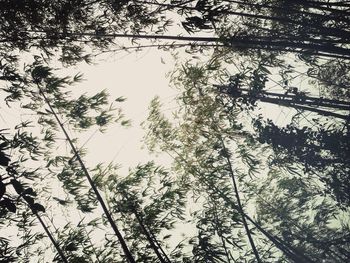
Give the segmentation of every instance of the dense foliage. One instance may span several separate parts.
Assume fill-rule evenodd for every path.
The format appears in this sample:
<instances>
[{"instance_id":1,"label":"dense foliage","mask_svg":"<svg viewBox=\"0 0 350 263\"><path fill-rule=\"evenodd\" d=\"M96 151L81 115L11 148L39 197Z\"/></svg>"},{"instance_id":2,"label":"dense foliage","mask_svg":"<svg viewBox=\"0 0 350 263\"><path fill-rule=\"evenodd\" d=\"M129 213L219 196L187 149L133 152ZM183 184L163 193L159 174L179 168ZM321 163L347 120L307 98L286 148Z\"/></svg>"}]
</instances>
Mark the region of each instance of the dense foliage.
<instances>
[{"instance_id":1,"label":"dense foliage","mask_svg":"<svg viewBox=\"0 0 350 263\"><path fill-rule=\"evenodd\" d=\"M250 262L346 262L350 260L349 187L349 114L350 4L345 1L281 1L269 0L253 1L211 0L154 2L150 1L78 0L56 1L7 1L1 1L0 32L0 84L5 106L19 107L32 117L31 121L22 119L12 127L0 130L0 262ZM99 164L93 168L84 162L85 149L79 141L79 134L96 128L103 132L112 124L130 125L118 104L124 101L123 96L111 101L105 90L93 95L72 93L72 86L83 79L81 75L62 77L56 71L57 65L68 66L92 61L97 52L112 52L113 48L126 51L130 48L139 49L143 46L169 49L180 59L171 77L172 84L181 91L177 99L179 107L170 117L162 113L162 103L157 97L151 102L149 116L144 123L146 145L151 153L168 154L174 161L168 168L151 161L130 169L128 174L120 174L117 164ZM281 113L287 109L292 114L282 122L269 114L276 109ZM183 64L181 47L191 59ZM126 39L131 39L132 46L127 48Z\"/></svg>"}]
</instances>

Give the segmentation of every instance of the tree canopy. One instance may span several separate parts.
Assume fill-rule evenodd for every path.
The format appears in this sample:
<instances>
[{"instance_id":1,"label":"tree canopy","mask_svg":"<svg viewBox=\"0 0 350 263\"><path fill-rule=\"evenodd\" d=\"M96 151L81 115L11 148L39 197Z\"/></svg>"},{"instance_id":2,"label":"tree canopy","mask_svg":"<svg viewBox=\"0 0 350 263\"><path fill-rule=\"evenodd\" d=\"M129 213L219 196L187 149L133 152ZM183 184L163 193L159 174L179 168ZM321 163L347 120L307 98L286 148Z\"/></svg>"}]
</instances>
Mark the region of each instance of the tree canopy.
<instances>
[{"instance_id":1,"label":"tree canopy","mask_svg":"<svg viewBox=\"0 0 350 263\"><path fill-rule=\"evenodd\" d=\"M268 0L252 1L212 0L186 1L116 1L112 0L20 1L1 1L0 32L0 85L6 107L17 106L34 118L19 120L12 126L0 129L0 262L206 262L346 262L350 260L349 177L350 168L349 123L350 117L349 84L350 4L346 1L282 1ZM95 128L104 133L111 125L129 126L130 122L122 110L123 96L112 100L105 89L91 96L82 91L78 96L72 87L82 80L82 75L61 76L56 69L93 62L98 53L139 50L144 47L152 47L170 51L178 61L170 76L171 84L180 91L176 99L178 107L170 115L164 113L161 100L156 96L150 103L149 114L142 126L145 132L144 143L150 153L150 160L129 169L128 173L121 173L116 162L90 166L85 160L86 151L78 135ZM173 163L168 166L152 160L154 154L168 155ZM279 118L284 111L290 112L283 120Z\"/></svg>"}]
</instances>

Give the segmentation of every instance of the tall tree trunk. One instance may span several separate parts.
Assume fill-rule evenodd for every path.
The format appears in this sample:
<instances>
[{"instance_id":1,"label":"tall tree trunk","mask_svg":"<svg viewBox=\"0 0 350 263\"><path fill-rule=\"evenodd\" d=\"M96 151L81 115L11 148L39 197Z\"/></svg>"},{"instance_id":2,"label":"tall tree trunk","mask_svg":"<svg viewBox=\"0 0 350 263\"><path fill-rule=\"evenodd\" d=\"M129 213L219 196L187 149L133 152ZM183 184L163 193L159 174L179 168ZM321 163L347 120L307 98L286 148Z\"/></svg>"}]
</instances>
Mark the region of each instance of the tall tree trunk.
<instances>
[{"instance_id":1,"label":"tall tree trunk","mask_svg":"<svg viewBox=\"0 0 350 263\"><path fill-rule=\"evenodd\" d=\"M42 219L37 212L34 212L35 215L39 221L46 233L49 238L57 251L61 259L64 263L69 263L63 252L54 238L45 224Z\"/></svg>"},{"instance_id":2,"label":"tall tree trunk","mask_svg":"<svg viewBox=\"0 0 350 263\"><path fill-rule=\"evenodd\" d=\"M345 10L323 7L322 5L318 5L318 10L320 7L322 11L326 11L331 13L325 15L325 14L314 13L300 10L293 8L293 5L298 5L295 7L305 7L317 9L317 6L309 1L304 0L298 1L293 0L288 2L289 5L284 5L283 7L268 5L270 4L256 4L239 1L229 0L221 0L224 2L234 3L247 6L254 7L258 9L263 8L273 10L277 10L282 13L289 14L301 14L306 15L320 19L331 20L335 20L339 21L350 22L349 16L349 12ZM349 4L344 4L343 7L349 7Z\"/></svg>"},{"instance_id":3,"label":"tall tree trunk","mask_svg":"<svg viewBox=\"0 0 350 263\"><path fill-rule=\"evenodd\" d=\"M54 117L59 125L67 140L70 146L75 157L78 161L89 183L95 194L97 199L101 206L107 218L107 219L111 226L121 245L125 255L129 263L137 263L129 250L129 249L124 239L112 217L103 199L89 173L83 161L82 160L78 151L73 143L64 126L57 114L54 110L49 100L46 96L43 90L38 86L39 92L44 99Z\"/></svg>"},{"instance_id":4,"label":"tall tree trunk","mask_svg":"<svg viewBox=\"0 0 350 263\"><path fill-rule=\"evenodd\" d=\"M350 60L350 49L326 44L317 44L301 42L293 42L286 40L262 40L249 37L235 37L235 36L227 38L217 37L196 37L186 36L164 35L151 35L129 34L121 34L115 33L107 34L85 33L79 33L71 32L69 33L57 33L60 39L65 39L70 38L70 41L77 41L76 38L90 37L101 38L108 38L112 39L117 38L145 39L154 40L163 40L180 41L199 42L216 43L231 48L266 50L287 52L300 53L304 53L328 57L335 57ZM33 33L38 33L45 34L41 37L33 37L36 39L45 39L46 31L33 31ZM0 40L0 42L4 42L15 41L17 39L11 38Z\"/></svg>"},{"instance_id":5,"label":"tall tree trunk","mask_svg":"<svg viewBox=\"0 0 350 263\"><path fill-rule=\"evenodd\" d=\"M165 260L159 251L158 248L160 249L160 247L156 245L153 238L150 234L145 225L141 217L137 211L135 207L132 208L133 213L139 224L150 245L161 263L171 263L171 262L167 256Z\"/></svg>"},{"instance_id":6,"label":"tall tree trunk","mask_svg":"<svg viewBox=\"0 0 350 263\"><path fill-rule=\"evenodd\" d=\"M238 98L240 97L255 100L259 100L263 102L279 105L287 107L291 107L296 109L309 111L314 112L323 116L330 116L342 119L346 121L350 119L350 115L345 115L338 113L316 108L321 107L329 108L335 110L341 110L350 112L350 102L346 101L335 100L320 98L305 96L292 95L288 94L283 94L268 92L263 92L260 94L249 94L251 90L242 88L238 88L231 91L231 87L226 85L214 85L229 96L233 98Z\"/></svg>"},{"instance_id":7,"label":"tall tree trunk","mask_svg":"<svg viewBox=\"0 0 350 263\"><path fill-rule=\"evenodd\" d=\"M253 239L251 235L249 227L246 221L246 219L242 204L241 203L240 195L233 170L233 167L230 159L228 155L228 149L227 149L223 140L221 136L220 136L219 140L220 139L224 152L225 152L224 157L226 160L228 167L233 186L233 188L236 198L238 210L240 212L242 219L243 224L250 244L253 251L256 259L258 263L262 262L260 258L259 252L258 252Z\"/></svg>"}]
</instances>

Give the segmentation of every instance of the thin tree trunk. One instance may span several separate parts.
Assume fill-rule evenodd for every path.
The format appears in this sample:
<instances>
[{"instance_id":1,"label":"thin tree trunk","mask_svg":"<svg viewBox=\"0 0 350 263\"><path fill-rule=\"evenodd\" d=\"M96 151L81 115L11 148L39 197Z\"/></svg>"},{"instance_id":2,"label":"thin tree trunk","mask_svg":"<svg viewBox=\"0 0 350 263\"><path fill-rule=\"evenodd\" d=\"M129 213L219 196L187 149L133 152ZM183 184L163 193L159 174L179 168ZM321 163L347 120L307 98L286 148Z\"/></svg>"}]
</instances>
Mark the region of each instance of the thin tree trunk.
<instances>
[{"instance_id":1,"label":"thin tree trunk","mask_svg":"<svg viewBox=\"0 0 350 263\"><path fill-rule=\"evenodd\" d=\"M304 96L293 95L289 94L285 94L270 92L266 92L264 91L260 94L254 95L250 95L251 90L243 88L238 88L237 91L240 92L248 92L241 95L247 95L257 99L263 98L267 98L276 99L276 105L280 100L281 102L292 103L303 104L316 107L320 106L330 108L337 110L341 110L350 111L350 101L344 101L332 99L320 98L308 96L304 95ZM229 93L229 86L225 85L213 85L221 89L226 89Z\"/></svg>"},{"instance_id":2,"label":"thin tree trunk","mask_svg":"<svg viewBox=\"0 0 350 263\"><path fill-rule=\"evenodd\" d=\"M279 238L275 236L273 236L264 229L247 215L244 216L262 233L272 242L279 248L296 263L312 263L316 261L314 261L305 255L304 255L285 243Z\"/></svg>"},{"instance_id":3,"label":"thin tree trunk","mask_svg":"<svg viewBox=\"0 0 350 263\"><path fill-rule=\"evenodd\" d=\"M72 37L71 41L75 41L74 38L79 37L111 38L109 39L118 38L122 38L164 40L178 41L201 42L215 43L220 44L220 43L229 48L251 49L279 51L298 53L305 53L328 57L336 57L346 59L350 59L350 49L330 45L319 45L319 44L291 42L286 40L284 41L277 41L279 40L271 41L238 37L223 38L219 37L196 37L186 36L164 35L150 35L128 34L120 34L116 33L108 34L84 33L76 33L72 32L70 33L57 33L58 37L61 39ZM1 42L15 41L17 39L5 39L0 41ZM47 33L44 31L32 31L35 33ZM41 39L45 39L44 35Z\"/></svg>"},{"instance_id":4,"label":"thin tree trunk","mask_svg":"<svg viewBox=\"0 0 350 263\"><path fill-rule=\"evenodd\" d=\"M333 16L327 15L327 16L320 14L303 11L287 7L288 6L281 7L273 6L266 4L256 4L238 1L230 0L221 0L224 2L234 3L242 5L254 7L259 9L263 8L268 9L281 11L282 13L293 14L302 14L312 16L314 16L321 19L324 19L328 17L333 20L338 20L350 22L350 20L345 16ZM338 12L336 11L344 12L343 10L335 9L331 9L328 11L333 11Z\"/></svg>"},{"instance_id":5,"label":"thin tree trunk","mask_svg":"<svg viewBox=\"0 0 350 263\"><path fill-rule=\"evenodd\" d=\"M225 242L223 234L221 230L220 225L218 222L218 217L216 207L214 202L213 208L214 210L214 215L216 223L216 229L220 238L222 245L224 249L227 260L227 263L231 263L230 256L228 250L226 246L226 242Z\"/></svg>"},{"instance_id":6,"label":"thin tree trunk","mask_svg":"<svg viewBox=\"0 0 350 263\"><path fill-rule=\"evenodd\" d=\"M234 37L229 38L211 37L197 37L185 36L163 35L149 35L127 34L108 34L98 35L91 33L68 33L69 36L81 36L115 38L126 38L164 40L182 41L199 42L209 42L222 43L228 47L237 47L247 49L251 48L256 49L268 50L276 48L276 50L285 51L291 52L294 49L305 49L320 52L324 52L325 54L329 54L340 55L347 59L350 59L350 49L334 46L325 45L302 43L295 43L288 41L274 41L258 40L246 38ZM288 51L288 48L293 49ZM301 52L300 50L295 52Z\"/></svg>"},{"instance_id":7,"label":"thin tree trunk","mask_svg":"<svg viewBox=\"0 0 350 263\"><path fill-rule=\"evenodd\" d=\"M326 6L330 9L328 10L342 11L342 10L330 8L330 6L339 7L345 7L350 8L350 3L346 3L342 2L341 3L337 2L323 1L325 2L320 1L304 0L292 0L292 2L294 2L298 3L302 5L306 5L312 7L317 8L321 7Z\"/></svg>"},{"instance_id":8,"label":"thin tree trunk","mask_svg":"<svg viewBox=\"0 0 350 263\"><path fill-rule=\"evenodd\" d=\"M229 86L213 85L219 88L228 89L225 92L227 95L233 98L237 98L241 97L243 98L260 100L262 102L270 103L287 107L291 107L296 109L309 111L314 112L323 116L330 116L342 119L346 121L349 120L350 116L344 115L339 113L323 110L315 107L319 106L331 108L337 110L341 110L350 111L350 103L345 101L334 100L317 98L313 97L304 96L299 98L294 95L282 94L267 92L259 95L242 94L232 95L229 90ZM244 91L248 92L251 90L245 89L237 89L237 91ZM275 97L268 97L270 96L277 96ZM290 98L288 100L285 98Z\"/></svg>"},{"instance_id":9,"label":"thin tree trunk","mask_svg":"<svg viewBox=\"0 0 350 263\"><path fill-rule=\"evenodd\" d=\"M142 219L142 215L141 216L134 205L132 205L131 210L138 222L148 241L150 245L154 251L161 263L171 263L171 261L167 255L162 248L162 246L158 243L157 239L150 229L146 229L148 228L144 223ZM128 195L125 191L123 194L125 198L129 201ZM163 256L159 253L158 249L160 250L163 255ZM142 214L142 210L141 213Z\"/></svg>"},{"instance_id":10,"label":"thin tree trunk","mask_svg":"<svg viewBox=\"0 0 350 263\"><path fill-rule=\"evenodd\" d=\"M296 263L312 263L315 262L308 257L295 249L288 244L284 242L279 238L271 234L266 230L259 225L249 216L245 213L244 212L244 217L249 221L266 237L283 253L290 259L294 261ZM238 209L238 206L231 201L221 190L216 187L216 186L204 181L204 182L207 186L208 187L214 188L215 192L218 193L221 198L234 209Z\"/></svg>"},{"instance_id":11,"label":"thin tree trunk","mask_svg":"<svg viewBox=\"0 0 350 263\"><path fill-rule=\"evenodd\" d=\"M140 216L136 210L137 209L133 208L133 212L138 222L141 227L143 232L147 239L150 245L154 251L161 263L172 263L169 261L164 259L158 250L158 248L154 242L153 239L146 228Z\"/></svg>"},{"instance_id":12,"label":"thin tree trunk","mask_svg":"<svg viewBox=\"0 0 350 263\"><path fill-rule=\"evenodd\" d=\"M130 252L128 247L124 239L117 226L113 220L111 215L103 199L98 190L87 169L84 163L81 158L79 153L72 141L65 128L63 124L54 110L50 102L44 93L42 89L38 85L39 92L44 99L54 117L59 125L65 136L72 150L75 157L78 161L88 181L96 196L96 197L100 204L108 220L121 245L125 255L127 259L130 263L136 263L135 259Z\"/></svg>"},{"instance_id":13,"label":"thin tree trunk","mask_svg":"<svg viewBox=\"0 0 350 263\"><path fill-rule=\"evenodd\" d=\"M172 48L191 47L219 47L222 45L214 44L199 44L188 42L190 43L178 44L152 44L148 45L132 46L126 46L115 49L110 49L106 51L102 51L102 52L95 55L96 56L106 53L113 52L123 51L136 50L150 48L156 48L160 49L165 48L163 49ZM3 78L1 77L0 77L1 80ZM6 80L5 76L4 79Z\"/></svg>"},{"instance_id":14,"label":"thin tree trunk","mask_svg":"<svg viewBox=\"0 0 350 263\"><path fill-rule=\"evenodd\" d=\"M290 41L300 43L304 42L310 44L333 45L337 45L335 44L341 45L348 44L349 40L345 39L315 38L318 36L314 36L311 34L317 35L317 32L301 32L306 34L303 36L292 31L287 31L277 30L270 28L262 27L255 24L250 23L246 23L247 27L259 30L264 32L264 35L258 36L258 38L263 39L270 40L270 41L277 38L281 40L288 41Z\"/></svg>"},{"instance_id":15,"label":"thin tree trunk","mask_svg":"<svg viewBox=\"0 0 350 263\"><path fill-rule=\"evenodd\" d=\"M304 106L293 102L277 101L279 100L269 98L259 97L258 99L263 102L265 102L283 106L287 107L291 107L296 109L309 111L314 112L320 115L325 116L329 116L341 119L346 121L349 120L350 116L328 111L315 108L311 107Z\"/></svg>"},{"instance_id":16,"label":"thin tree trunk","mask_svg":"<svg viewBox=\"0 0 350 263\"><path fill-rule=\"evenodd\" d=\"M237 12L224 9L219 12L219 14L228 15L234 15L244 17L262 19L272 21L276 21L286 23L301 25L299 21L296 21L286 17L274 17L265 15L246 13L242 11L241 12ZM169 10L176 8L186 10L197 11L201 12L202 10L198 10L198 8L191 6L186 6L183 4L175 4L177 5L172 4L160 3L156 2L140 1L136 0L135 3L145 4L158 6L165 7ZM234 3L239 3L247 5L253 5L257 7L260 7L274 9L278 9L284 12L291 10L285 7L285 9L266 5L249 4L236 1L229 1L223 0L223 2ZM302 14L312 16L319 19L325 19L328 17L319 14L302 11L296 10L292 10L296 14ZM337 18L330 17L332 20ZM207 10L203 10L205 12L211 9Z\"/></svg>"},{"instance_id":17,"label":"thin tree trunk","mask_svg":"<svg viewBox=\"0 0 350 263\"><path fill-rule=\"evenodd\" d=\"M51 241L58 253L60 257L64 263L69 263L63 252L54 238L45 224L41 218L38 214L37 212L34 212L35 215L44 229L47 235Z\"/></svg>"},{"instance_id":18,"label":"thin tree trunk","mask_svg":"<svg viewBox=\"0 0 350 263\"><path fill-rule=\"evenodd\" d=\"M167 262L171 262L171 261L167 254L163 249L161 245L159 243L156 236L155 235L152 231L151 229L148 229L149 234L150 234L158 248L160 249L164 257L166 258ZM145 225L146 229L148 228Z\"/></svg>"},{"instance_id":19,"label":"thin tree trunk","mask_svg":"<svg viewBox=\"0 0 350 263\"><path fill-rule=\"evenodd\" d=\"M335 251L333 251L329 243L327 242L322 242L318 240L311 236L306 237L311 240L312 240L312 244L317 248L322 250L323 248L326 252L326 253L332 257L336 257L341 260L345 260ZM267 206L271 209L272 209L276 212L277 210L277 215L281 221L284 218L278 213L278 209L277 209L268 202L263 198L262 198L258 195L257 195L260 200L261 201ZM293 219L289 218L288 218L293 226L297 228L298 230L302 232L303 230L300 226L294 223ZM325 245L328 245L326 248ZM336 245L338 244L337 242Z\"/></svg>"},{"instance_id":20,"label":"thin tree trunk","mask_svg":"<svg viewBox=\"0 0 350 263\"><path fill-rule=\"evenodd\" d=\"M242 221L249 241L252 249L254 253L256 259L258 263L262 262L261 260L253 239L251 235L249 227L246 221L245 215L241 202L238 188L233 170L232 164L230 159L228 155L225 154L225 158L228 165L230 176L232 180L233 185L233 189L236 197L238 209L242 217ZM220 140L223 148L225 152L228 153L228 149L227 149L223 140L221 136L220 135Z\"/></svg>"}]
</instances>

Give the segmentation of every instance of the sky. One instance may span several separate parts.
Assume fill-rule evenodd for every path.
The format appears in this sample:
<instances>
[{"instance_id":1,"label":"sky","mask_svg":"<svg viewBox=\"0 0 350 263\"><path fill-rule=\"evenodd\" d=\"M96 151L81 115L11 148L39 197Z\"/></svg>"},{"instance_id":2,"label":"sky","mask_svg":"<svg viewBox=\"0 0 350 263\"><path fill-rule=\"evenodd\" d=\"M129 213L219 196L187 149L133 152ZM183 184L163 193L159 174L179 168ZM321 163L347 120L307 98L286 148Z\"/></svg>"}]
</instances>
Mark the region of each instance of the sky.
<instances>
[{"instance_id":1,"label":"sky","mask_svg":"<svg viewBox=\"0 0 350 263\"><path fill-rule=\"evenodd\" d=\"M111 102L122 95L127 100L119 104L126 118L131 120L131 127L127 128L123 127L119 124L110 125L104 133L98 132L95 127L84 134L71 133L72 137L81 138L76 147L80 148L83 144L87 149L88 155L84 158L90 168L99 163L115 162L120 165L123 172L127 172L129 168L156 158L156 156L150 156L146 149L142 149L142 139L145 132L140 126L141 122L145 121L148 115L148 107L152 99L156 96L160 97L165 113L169 113L178 107L175 100L180 91L172 88L166 75L174 71L175 61L170 51L164 51L153 48L147 48L137 52L133 51L129 53L122 51L115 53L110 53L97 57L92 64L80 63L76 66L63 69L61 65L57 66L58 70L54 74L73 76L78 73L82 73L84 81L77 84L72 89L76 95L86 93L92 95L105 89L110 95ZM2 127L9 127L18 124L18 119L26 120L27 116L21 115L22 109L16 107L9 109L5 106L2 99L0 121ZM262 113L275 120L282 120L291 115L289 109L286 110L270 105L262 105ZM169 163L165 156L160 157L160 162Z\"/></svg>"},{"instance_id":2,"label":"sky","mask_svg":"<svg viewBox=\"0 0 350 263\"><path fill-rule=\"evenodd\" d=\"M176 107L175 100L175 96L180 92L170 87L169 80L166 76L174 67L174 61L172 57L168 52L152 49L147 49L137 53L133 52L129 54L124 52L117 54L109 54L109 57L101 59L95 65L81 64L69 70L74 74L79 72L83 73L84 81L75 86L81 92L87 92L91 94L98 92L104 89L110 94L111 100L121 96L125 97L126 101L119 104L123 111L126 118L131 120L131 127L127 128L121 127L118 123L108 127L105 133L96 132L96 129L88 132L80 141L80 147L83 143L88 149L88 154L85 159L91 166L101 162L108 163L112 161L121 165L121 170L125 171L130 167L152 160L146 149L141 149L141 140L145 133L140 126L141 122L145 121L148 115L148 107L150 102L155 96L159 96L165 107L169 112Z\"/></svg>"}]
</instances>

